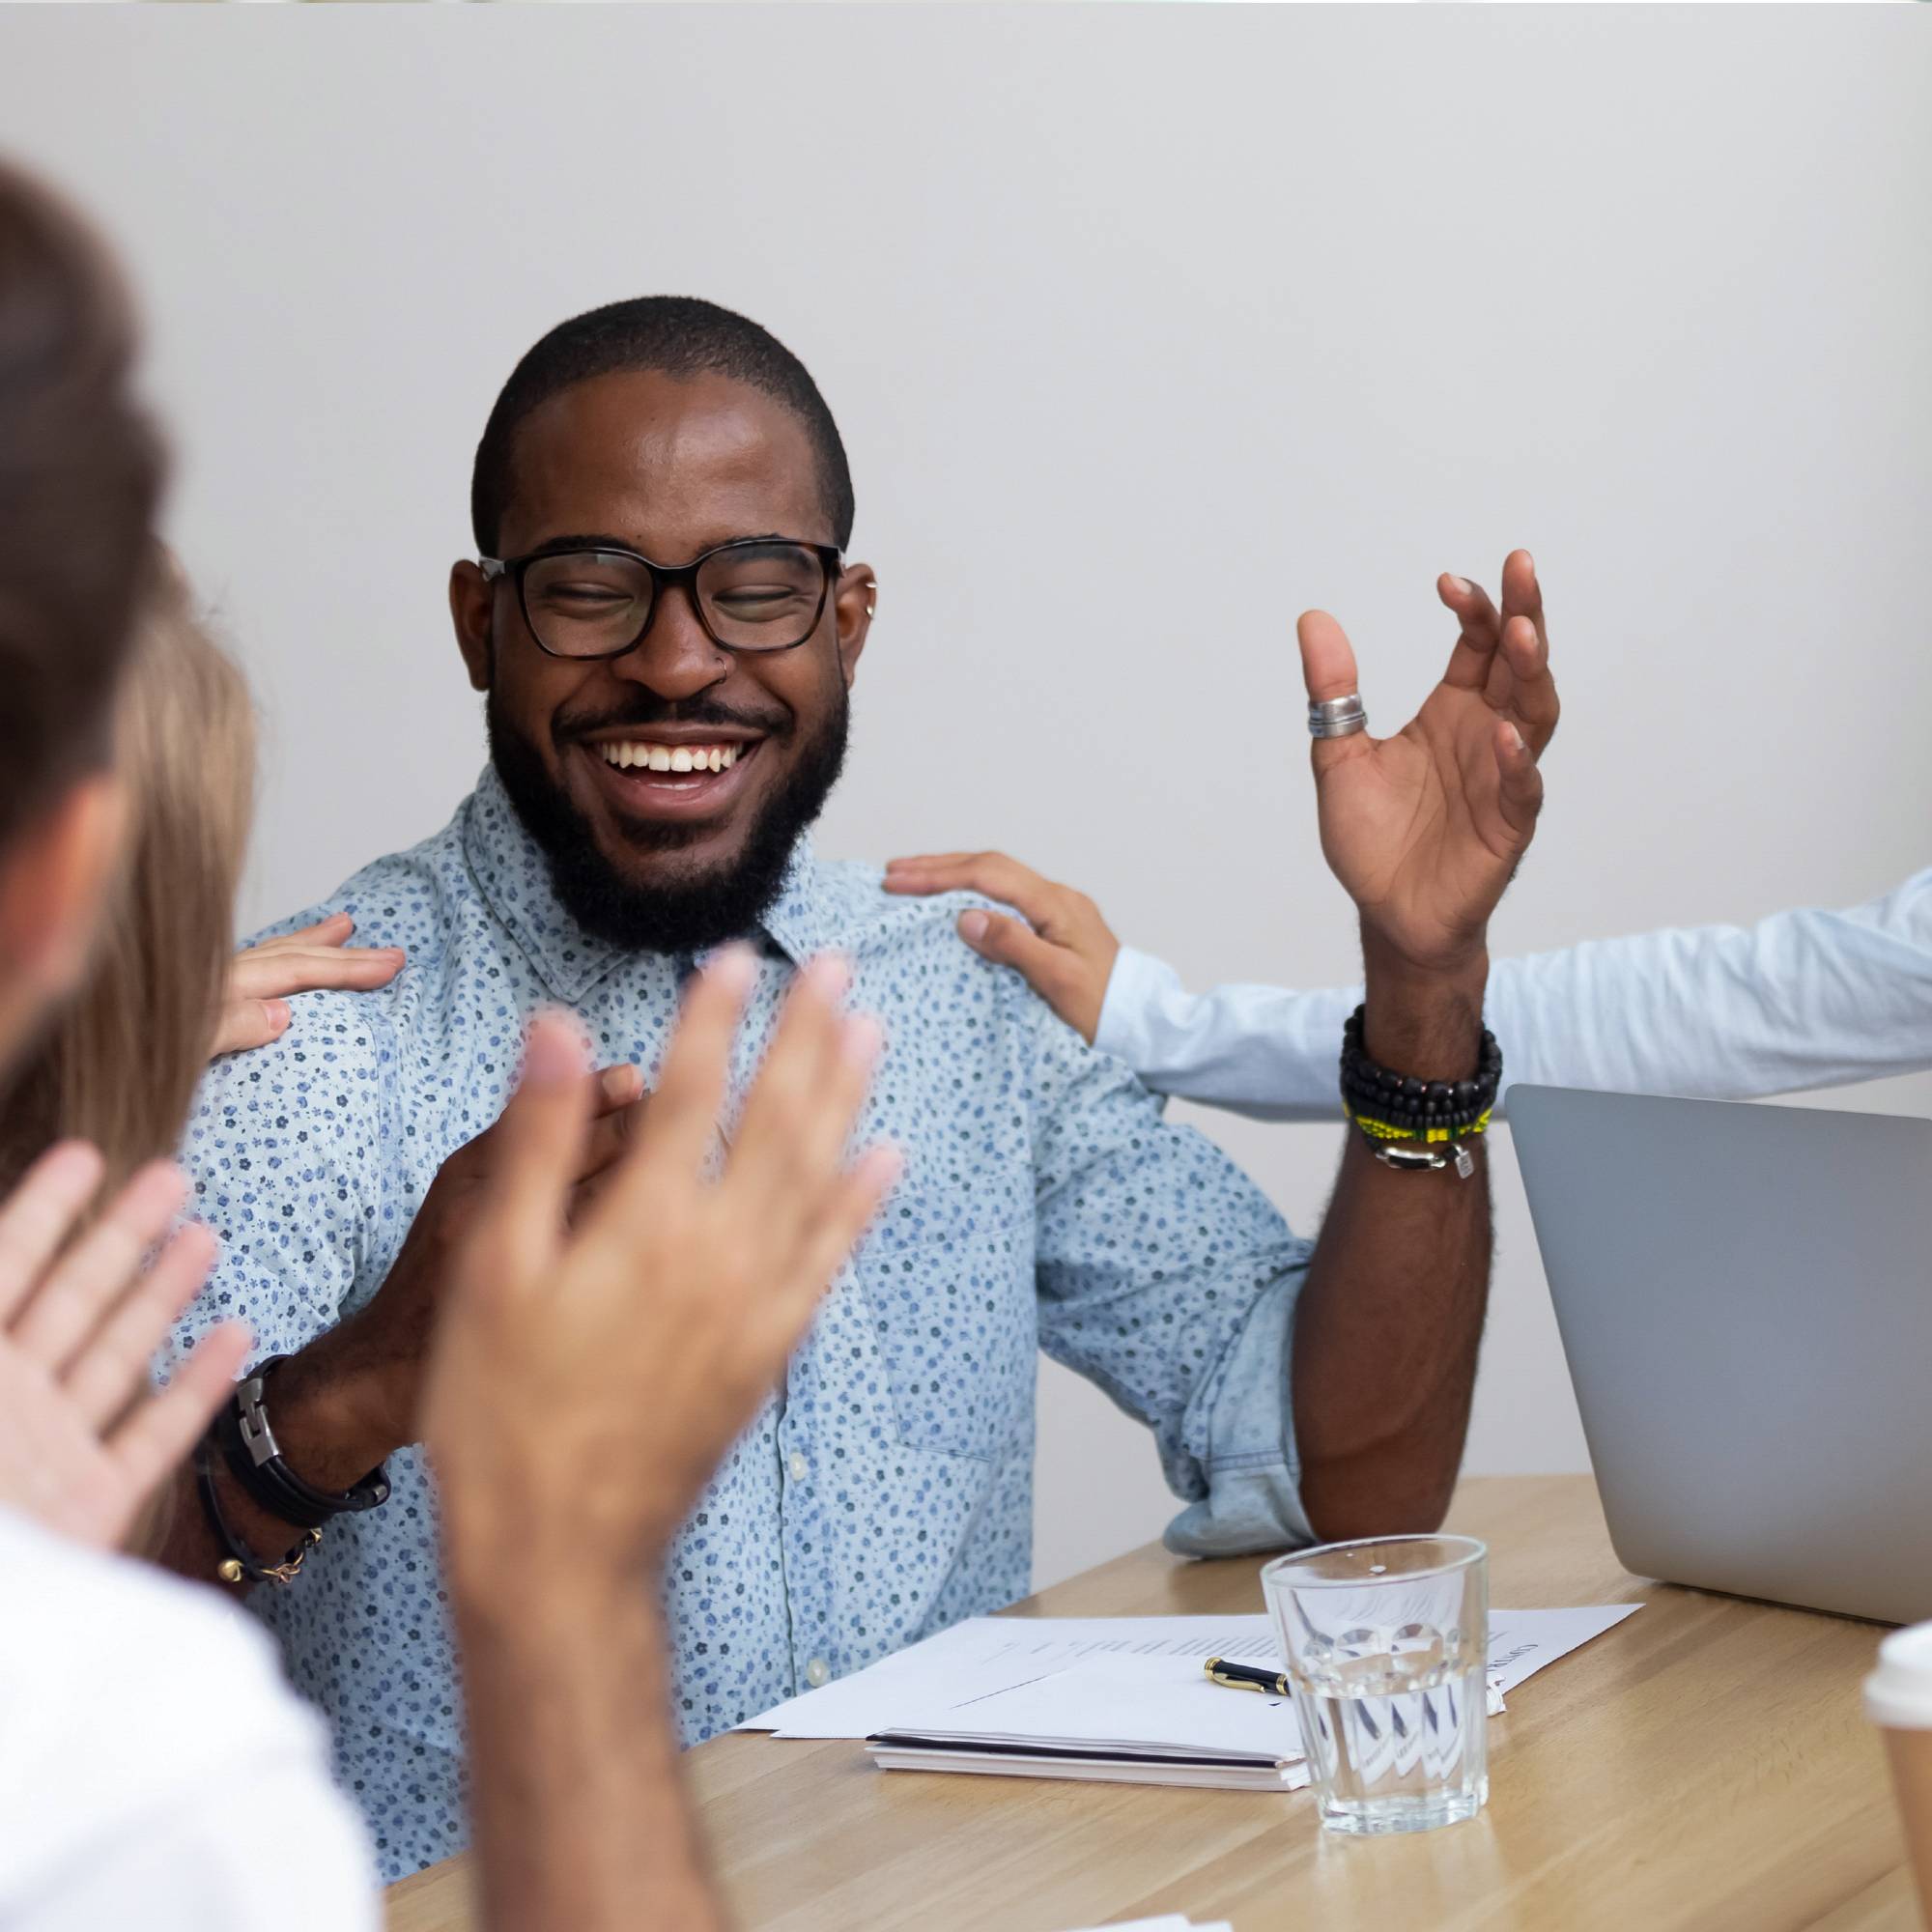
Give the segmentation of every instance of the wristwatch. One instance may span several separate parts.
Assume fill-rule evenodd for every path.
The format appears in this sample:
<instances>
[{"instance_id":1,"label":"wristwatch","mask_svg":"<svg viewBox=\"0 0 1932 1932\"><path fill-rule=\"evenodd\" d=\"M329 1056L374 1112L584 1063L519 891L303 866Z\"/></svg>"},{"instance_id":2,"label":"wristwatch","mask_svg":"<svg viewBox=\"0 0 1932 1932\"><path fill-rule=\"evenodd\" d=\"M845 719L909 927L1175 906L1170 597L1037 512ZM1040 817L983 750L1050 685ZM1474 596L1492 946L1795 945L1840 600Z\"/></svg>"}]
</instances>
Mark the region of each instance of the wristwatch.
<instances>
[{"instance_id":1,"label":"wristwatch","mask_svg":"<svg viewBox=\"0 0 1932 1932\"><path fill-rule=\"evenodd\" d=\"M306 1482L283 1459L265 1407L270 1373L287 1357L278 1355L265 1359L242 1380L216 1419L216 1437L228 1465L240 1486L257 1504L278 1518L298 1527L319 1529L339 1515L369 1511L385 1501L391 1492L385 1465L380 1464L345 1492L328 1492Z\"/></svg>"}]
</instances>

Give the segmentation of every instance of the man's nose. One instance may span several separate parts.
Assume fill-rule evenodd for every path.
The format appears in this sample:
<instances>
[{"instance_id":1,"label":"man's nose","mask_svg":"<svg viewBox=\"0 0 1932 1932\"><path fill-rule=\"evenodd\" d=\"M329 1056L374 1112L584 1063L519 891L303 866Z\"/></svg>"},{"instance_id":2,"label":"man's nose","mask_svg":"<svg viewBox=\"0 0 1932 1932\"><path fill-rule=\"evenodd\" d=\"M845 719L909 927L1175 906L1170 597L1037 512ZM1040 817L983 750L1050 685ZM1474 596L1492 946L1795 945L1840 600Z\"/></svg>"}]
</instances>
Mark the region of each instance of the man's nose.
<instances>
[{"instance_id":1,"label":"man's nose","mask_svg":"<svg viewBox=\"0 0 1932 1932\"><path fill-rule=\"evenodd\" d=\"M730 657L710 639L699 620L689 588L683 584L666 587L655 603L646 634L636 647L611 663L612 670L623 679L639 684L669 702L690 698L728 677L731 667Z\"/></svg>"}]
</instances>

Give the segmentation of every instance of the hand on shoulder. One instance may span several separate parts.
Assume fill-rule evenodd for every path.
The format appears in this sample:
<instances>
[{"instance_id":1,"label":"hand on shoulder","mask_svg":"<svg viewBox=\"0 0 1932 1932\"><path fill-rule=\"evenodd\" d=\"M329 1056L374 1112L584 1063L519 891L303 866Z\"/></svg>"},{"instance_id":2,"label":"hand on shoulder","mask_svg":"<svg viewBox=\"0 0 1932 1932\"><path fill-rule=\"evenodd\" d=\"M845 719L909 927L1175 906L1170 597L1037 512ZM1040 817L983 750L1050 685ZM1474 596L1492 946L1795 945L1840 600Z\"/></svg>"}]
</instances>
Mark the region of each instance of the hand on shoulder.
<instances>
[{"instance_id":1,"label":"hand on shoulder","mask_svg":"<svg viewBox=\"0 0 1932 1932\"><path fill-rule=\"evenodd\" d=\"M888 863L884 889L895 894L923 895L954 891L973 891L1016 908L1022 920L975 909L962 915L957 924L962 939L984 958L1017 969L1055 1012L1093 1044L1120 944L1094 900L1074 889L1052 882L1006 854L989 852L912 856Z\"/></svg>"}]
</instances>

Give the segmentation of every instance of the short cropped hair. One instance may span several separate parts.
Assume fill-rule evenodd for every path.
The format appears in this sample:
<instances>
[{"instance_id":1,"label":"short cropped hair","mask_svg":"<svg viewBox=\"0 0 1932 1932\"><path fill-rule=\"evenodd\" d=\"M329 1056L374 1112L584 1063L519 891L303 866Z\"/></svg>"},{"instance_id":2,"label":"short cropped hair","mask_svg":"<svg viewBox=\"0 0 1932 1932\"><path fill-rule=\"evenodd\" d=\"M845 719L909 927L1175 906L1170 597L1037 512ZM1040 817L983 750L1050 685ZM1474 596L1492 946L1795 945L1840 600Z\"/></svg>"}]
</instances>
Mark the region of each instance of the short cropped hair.
<instances>
[{"instance_id":1,"label":"short cropped hair","mask_svg":"<svg viewBox=\"0 0 1932 1932\"><path fill-rule=\"evenodd\" d=\"M718 374L759 389L792 411L803 422L812 444L821 493L838 548L848 546L854 518L854 494L846 453L834 418L806 365L760 325L712 302L696 298L658 296L621 300L582 314L551 329L520 360L496 401L475 454L471 492L472 530L481 554L497 556L501 524L514 494L514 446L517 431L533 410L579 383L616 373L651 371L687 381L701 374Z\"/></svg>"},{"instance_id":2,"label":"short cropped hair","mask_svg":"<svg viewBox=\"0 0 1932 1932\"><path fill-rule=\"evenodd\" d=\"M70 781L111 754L111 712L139 606L151 582L153 523L164 469L160 441L129 390L136 337L130 302L114 266L83 221L26 175L0 162L0 843L11 838Z\"/></svg>"}]
</instances>

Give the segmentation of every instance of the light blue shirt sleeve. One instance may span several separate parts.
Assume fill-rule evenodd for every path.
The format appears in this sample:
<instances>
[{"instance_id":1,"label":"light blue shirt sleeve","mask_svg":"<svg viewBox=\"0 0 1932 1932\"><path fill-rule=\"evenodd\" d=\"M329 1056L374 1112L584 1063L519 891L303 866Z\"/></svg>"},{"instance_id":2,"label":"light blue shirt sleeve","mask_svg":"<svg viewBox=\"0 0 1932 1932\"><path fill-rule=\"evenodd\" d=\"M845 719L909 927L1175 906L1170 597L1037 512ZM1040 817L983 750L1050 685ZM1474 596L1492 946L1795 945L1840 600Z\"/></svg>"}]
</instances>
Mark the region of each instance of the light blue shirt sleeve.
<instances>
[{"instance_id":1,"label":"light blue shirt sleeve","mask_svg":"<svg viewBox=\"0 0 1932 1932\"><path fill-rule=\"evenodd\" d=\"M389 1199L388 1174L406 1131L397 1117L394 1037L378 1000L369 995L327 990L303 995L289 1032L267 1046L216 1059L203 1079L191 1112L181 1158L193 1185L192 1210L213 1228L222 1244L218 1268L177 1325L178 1341L192 1341L220 1320L242 1316L255 1333L253 1358L298 1351L348 1313L358 1284L378 1281L409 1223Z\"/></svg>"},{"instance_id":2,"label":"light blue shirt sleeve","mask_svg":"<svg viewBox=\"0 0 1932 1932\"><path fill-rule=\"evenodd\" d=\"M1169 1486L1188 1506L1167 1531L1168 1547L1182 1554L1221 1555L1315 1541L1300 1497L1288 1355L1295 1305L1312 1248L1293 1235L1266 1198L1212 1143L1194 1130L1163 1122L1157 1099L1114 1059L1093 1049L1015 982L1012 990L1036 1009L1031 1097L1036 1188L1036 1273L1040 1345L1048 1353L1092 1380L1152 1431Z\"/></svg>"},{"instance_id":3,"label":"light blue shirt sleeve","mask_svg":"<svg viewBox=\"0 0 1932 1932\"><path fill-rule=\"evenodd\" d=\"M1932 1066L1932 869L1923 870L1879 899L1846 911L1789 910L1750 925L1663 930L1496 962L1492 971L1485 1010L1505 1054L1505 1089L1514 1082L1740 1100L1897 1075ZM1168 966L1123 947L1108 987L1095 1044L1127 1063L1153 1091L1271 1120L1338 1119L1337 1070L1342 1024L1361 997L1361 987L1310 992L1235 984L1191 996Z\"/></svg>"}]
</instances>

